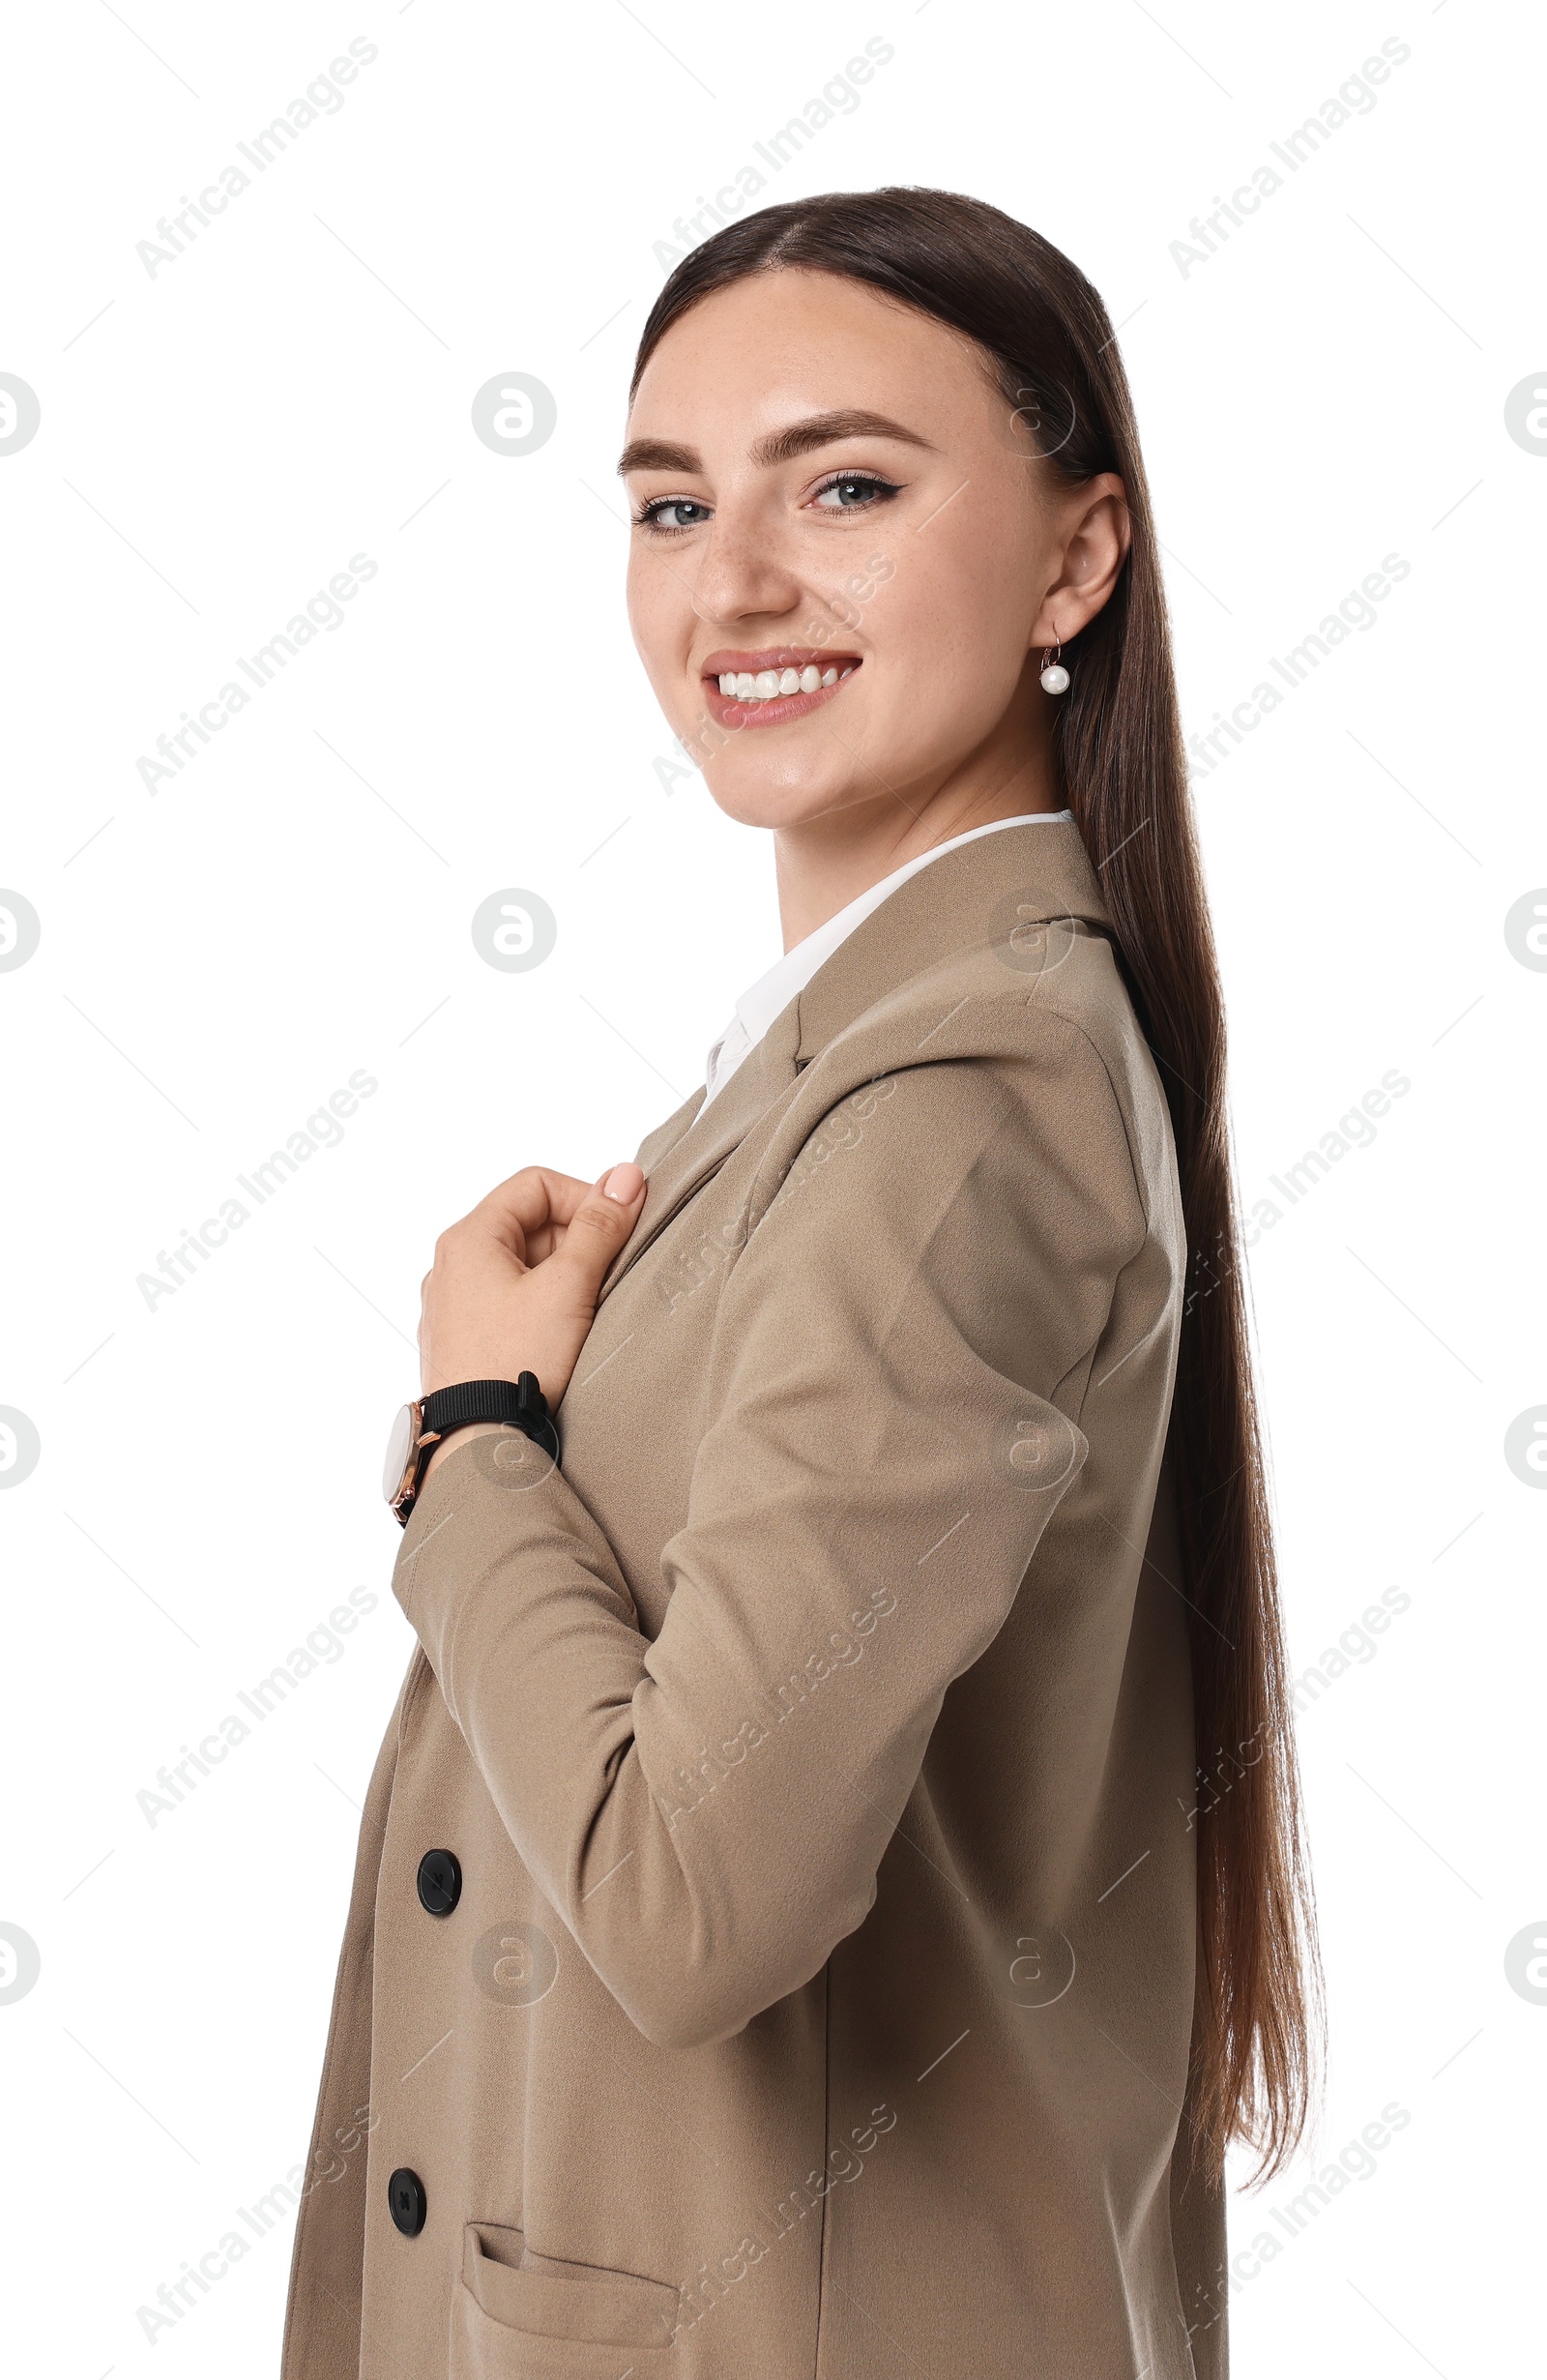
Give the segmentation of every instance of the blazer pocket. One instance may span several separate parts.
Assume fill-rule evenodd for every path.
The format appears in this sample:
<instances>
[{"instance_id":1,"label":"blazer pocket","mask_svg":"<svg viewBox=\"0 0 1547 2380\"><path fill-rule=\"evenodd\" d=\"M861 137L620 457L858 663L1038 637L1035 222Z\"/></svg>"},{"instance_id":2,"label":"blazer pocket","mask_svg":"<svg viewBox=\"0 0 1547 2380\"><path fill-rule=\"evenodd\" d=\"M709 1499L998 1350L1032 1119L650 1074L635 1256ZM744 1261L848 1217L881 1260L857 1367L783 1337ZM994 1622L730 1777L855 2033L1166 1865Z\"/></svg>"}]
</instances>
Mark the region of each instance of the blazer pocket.
<instances>
[{"instance_id":1,"label":"blazer pocket","mask_svg":"<svg viewBox=\"0 0 1547 2380\"><path fill-rule=\"evenodd\" d=\"M677 2287L630 2275L533 2255L519 2230L500 2225L470 2223L465 2226L463 2263L452 2308L450 2380L663 2380L681 2306Z\"/></svg>"}]
</instances>

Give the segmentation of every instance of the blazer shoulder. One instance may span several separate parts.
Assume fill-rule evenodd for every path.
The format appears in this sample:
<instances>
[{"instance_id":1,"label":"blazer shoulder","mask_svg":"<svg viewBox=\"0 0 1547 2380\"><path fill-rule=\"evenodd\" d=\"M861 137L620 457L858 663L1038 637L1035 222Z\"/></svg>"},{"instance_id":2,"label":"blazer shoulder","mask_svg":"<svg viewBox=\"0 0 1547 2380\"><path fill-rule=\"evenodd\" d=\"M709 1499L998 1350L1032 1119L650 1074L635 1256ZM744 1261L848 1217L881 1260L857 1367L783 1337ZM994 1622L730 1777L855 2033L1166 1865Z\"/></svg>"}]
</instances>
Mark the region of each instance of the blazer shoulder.
<instances>
[{"instance_id":1,"label":"blazer shoulder","mask_svg":"<svg viewBox=\"0 0 1547 2380\"><path fill-rule=\"evenodd\" d=\"M1003 1110L1019 1109L1028 1134L1047 1146L1062 1145L1073 1171L1100 1160L1129 1172L1142 1211L1152 1217L1175 1204L1175 1153L1164 1092L1108 934L1085 921L1064 918L1015 921L997 938L957 949L898 983L847 1022L804 1066L786 1129L796 1138L882 1082L919 1068L964 1067L981 1095Z\"/></svg>"},{"instance_id":2,"label":"blazer shoulder","mask_svg":"<svg viewBox=\"0 0 1547 2380\"><path fill-rule=\"evenodd\" d=\"M808 1062L830 1074L849 1072L861 1062L874 1073L878 1058L890 1067L974 1056L1053 1060L1061 1050L1073 1062L1075 1042L1084 1042L1117 1082L1127 1078L1140 1052L1149 1052L1109 935L1079 919L1033 920L990 941L964 946L903 978L848 1019Z\"/></svg>"}]
</instances>

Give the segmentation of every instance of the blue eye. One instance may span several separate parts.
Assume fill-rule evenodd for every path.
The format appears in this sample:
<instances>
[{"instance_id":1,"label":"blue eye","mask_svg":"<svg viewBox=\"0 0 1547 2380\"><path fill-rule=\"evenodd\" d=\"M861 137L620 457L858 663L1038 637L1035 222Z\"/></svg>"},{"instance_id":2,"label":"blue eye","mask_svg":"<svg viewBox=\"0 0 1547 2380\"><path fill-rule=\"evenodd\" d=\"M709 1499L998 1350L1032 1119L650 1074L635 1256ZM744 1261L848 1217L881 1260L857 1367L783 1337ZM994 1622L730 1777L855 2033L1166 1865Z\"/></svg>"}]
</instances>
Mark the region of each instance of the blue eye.
<instances>
[{"instance_id":1,"label":"blue eye","mask_svg":"<svg viewBox=\"0 0 1547 2380\"><path fill-rule=\"evenodd\" d=\"M688 499L656 499L644 505L635 515L636 524L669 534L678 533L699 525L711 516L709 507ZM679 517L690 514L692 518Z\"/></svg>"},{"instance_id":2,"label":"blue eye","mask_svg":"<svg viewBox=\"0 0 1547 2380\"><path fill-rule=\"evenodd\" d=\"M846 473L836 476L818 491L814 501L821 509L837 510L868 509L897 493L897 485L871 474ZM825 500L830 497L836 499L831 504Z\"/></svg>"}]
</instances>

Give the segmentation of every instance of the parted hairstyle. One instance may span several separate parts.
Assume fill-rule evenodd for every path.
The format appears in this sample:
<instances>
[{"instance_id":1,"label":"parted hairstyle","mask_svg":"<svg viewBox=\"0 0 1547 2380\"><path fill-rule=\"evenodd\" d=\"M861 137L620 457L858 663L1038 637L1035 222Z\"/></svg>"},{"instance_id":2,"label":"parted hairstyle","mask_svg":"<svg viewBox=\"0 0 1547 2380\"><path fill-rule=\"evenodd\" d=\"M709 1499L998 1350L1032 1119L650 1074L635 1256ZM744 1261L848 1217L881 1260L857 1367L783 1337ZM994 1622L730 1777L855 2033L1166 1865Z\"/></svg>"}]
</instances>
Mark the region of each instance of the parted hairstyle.
<instances>
[{"instance_id":1,"label":"parted hairstyle","mask_svg":"<svg viewBox=\"0 0 1547 2380\"><path fill-rule=\"evenodd\" d=\"M1263 1448L1254 1395L1226 1106L1224 1010L1189 797L1159 556L1128 384L1103 300L1072 262L1037 233L985 202L937 190L895 187L774 204L719 230L677 264L643 330L629 394L669 328L704 298L752 275L794 267L852 279L972 338L1033 464L1074 485L1110 471L1122 479L1133 536L1111 599L1063 650L1072 682L1056 708L1055 749L1065 798L1104 889L1129 990L1167 1093L1191 1262L1170 1432L1179 1492L1198 1771L1198 1954L1190 2095L1194 2154L1216 2176L1233 2139L1257 2151L1256 2181L1278 2170L1305 2131L1315 2086L1322 1995Z\"/></svg>"}]
</instances>

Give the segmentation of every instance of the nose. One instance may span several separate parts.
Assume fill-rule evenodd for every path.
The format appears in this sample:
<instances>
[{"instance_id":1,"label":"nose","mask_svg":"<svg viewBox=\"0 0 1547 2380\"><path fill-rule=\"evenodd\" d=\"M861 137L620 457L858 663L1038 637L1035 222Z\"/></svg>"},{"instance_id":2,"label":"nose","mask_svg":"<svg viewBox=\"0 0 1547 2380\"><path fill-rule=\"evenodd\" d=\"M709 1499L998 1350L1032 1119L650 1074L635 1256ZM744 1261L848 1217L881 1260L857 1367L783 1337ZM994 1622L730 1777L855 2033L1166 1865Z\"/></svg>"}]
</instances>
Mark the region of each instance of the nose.
<instances>
[{"instance_id":1,"label":"nose","mask_svg":"<svg viewBox=\"0 0 1547 2380\"><path fill-rule=\"evenodd\" d=\"M781 619L799 606L805 591L784 546L777 527L759 507L721 499L700 552L693 586L693 605L698 618L719 627L756 618Z\"/></svg>"}]
</instances>

